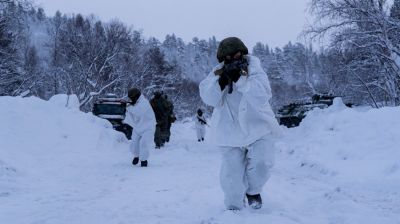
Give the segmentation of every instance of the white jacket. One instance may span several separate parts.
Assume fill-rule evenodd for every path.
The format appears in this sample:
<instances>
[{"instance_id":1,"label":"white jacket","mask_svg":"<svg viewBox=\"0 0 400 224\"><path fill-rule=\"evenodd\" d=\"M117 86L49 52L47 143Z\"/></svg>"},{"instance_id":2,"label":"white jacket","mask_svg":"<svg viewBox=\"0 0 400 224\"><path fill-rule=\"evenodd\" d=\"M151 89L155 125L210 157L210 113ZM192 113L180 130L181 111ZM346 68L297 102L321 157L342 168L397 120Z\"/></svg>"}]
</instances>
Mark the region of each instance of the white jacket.
<instances>
[{"instance_id":1,"label":"white jacket","mask_svg":"<svg viewBox=\"0 0 400 224\"><path fill-rule=\"evenodd\" d=\"M151 131L155 130L156 122L155 115L153 110L148 100L142 95L141 95L136 103L136 104L128 106L126 111L126 115L124 120L123 123L125 123L133 127L133 130L135 133L140 135L147 131Z\"/></svg>"},{"instance_id":2,"label":"white jacket","mask_svg":"<svg viewBox=\"0 0 400 224\"><path fill-rule=\"evenodd\" d=\"M219 146L242 147L250 145L259 139L267 135L276 137L281 135L282 131L270 106L269 101L272 95L268 77L261 67L259 59L253 56L246 56L249 62L248 71L248 76L241 76L237 83L233 83L233 93L228 95L228 85L222 92L218 83L219 76L215 75L214 71L222 68L223 63L216 66L208 76L200 84L200 95L204 103L214 107L214 109L210 124L211 128L209 137Z\"/></svg>"}]
</instances>

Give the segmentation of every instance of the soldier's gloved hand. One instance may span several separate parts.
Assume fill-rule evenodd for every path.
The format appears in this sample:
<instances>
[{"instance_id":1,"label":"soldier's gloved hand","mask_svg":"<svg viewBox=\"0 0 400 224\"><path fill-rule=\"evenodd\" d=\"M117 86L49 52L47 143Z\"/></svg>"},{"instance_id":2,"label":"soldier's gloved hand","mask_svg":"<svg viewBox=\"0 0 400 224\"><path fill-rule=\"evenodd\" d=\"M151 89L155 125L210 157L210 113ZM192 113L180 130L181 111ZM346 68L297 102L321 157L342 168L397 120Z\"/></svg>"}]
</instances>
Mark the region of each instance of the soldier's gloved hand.
<instances>
[{"instance_id":1,"label":"soldier's gloved hand","mask_svg":"<svg viewBox=\"0 0 400 224\"><path fill-rule=\"evenodd\" d=\"M227 73L223 72L219 77L218 83L219 83L221 90L222 92L225 88L229 83L229 77Z\"/></svg>"},{"instance_id":2,"label":"soldier's gloved hand","mask_svg":"<svg viewBox=\"0 0 400 224\"><path fill-rule=\"evenodd\" d=\"M224 71L229 77L232 81L236 83L239 79L241 75L241 71L244 66L247 66L246 61L242 60L236 60L228 64L224 65Z\"/></svg>"},{"instance_id":3,"label":"soldier's gloved hand","mask_svg":"<svg viewBox=\"0 0 400 224\"><path fill-rule=\"evenodd\" d=\"M230 77L232 81L236 83L240 78L241 76L241 71L239 70L236 70L232 71L230 74L229 72L229 77Z\"/></svg>"}]
</instances>

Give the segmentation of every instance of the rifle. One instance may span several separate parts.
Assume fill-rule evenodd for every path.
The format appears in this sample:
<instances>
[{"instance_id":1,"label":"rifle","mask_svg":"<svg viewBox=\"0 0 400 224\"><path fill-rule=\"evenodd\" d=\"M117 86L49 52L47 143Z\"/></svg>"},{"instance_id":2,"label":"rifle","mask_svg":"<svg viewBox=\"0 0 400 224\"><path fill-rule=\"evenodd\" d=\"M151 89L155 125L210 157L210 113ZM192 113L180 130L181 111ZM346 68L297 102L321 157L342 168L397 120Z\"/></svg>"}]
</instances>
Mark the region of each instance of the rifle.
<instances>
[{"instance_id":1,"label":"rifle","mask_svg":"<svg viewBox=\"0 0 400 224\"><path fill-rule=\"evenodd\" d=\"M243 58L240 60L236 60L231 63L227 64L223 64L225 65L220 69L215 71L215 74L220 76L224 76L228 81L228 94L231 94L233 91L233 83L232 79L229 74L234 71L238 71L239 69L240 75L246 76L248 73L247 74L247 69L249 64L247 58Z\"/></svg>"},{"instance_id":2,"label":"rifle","mask_svg":"<svg viewBox=\"0 0 400 224\"><path fill-rule=\"evenodd\" d=\"M197 117L200 123L201 122L203 124L208 126L209 127L210 127L205 120L201 119L198 115Z\"/></svg>"}]
</instances>

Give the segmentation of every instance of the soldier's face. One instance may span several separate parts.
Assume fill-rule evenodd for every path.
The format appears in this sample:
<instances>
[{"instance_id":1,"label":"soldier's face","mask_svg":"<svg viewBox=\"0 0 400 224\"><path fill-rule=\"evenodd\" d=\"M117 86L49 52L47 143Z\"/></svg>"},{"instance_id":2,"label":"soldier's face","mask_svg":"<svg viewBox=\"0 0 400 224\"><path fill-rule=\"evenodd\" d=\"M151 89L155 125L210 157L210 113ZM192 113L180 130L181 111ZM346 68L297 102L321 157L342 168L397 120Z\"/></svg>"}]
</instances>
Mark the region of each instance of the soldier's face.
<instances>
[{"instance_id":1,"label":"soldier's face","mask_svg":"<svg viewBox=\"0 0 400 224\"><path fill-rule=\"evenodd\" d=\"M242 56L241 52L236 52L238 53L235 53L231 55L227 55L225 58L224 62L225 64L229 64L233 62L233 61L240 60Z\"/></svg>"}]
</instances>

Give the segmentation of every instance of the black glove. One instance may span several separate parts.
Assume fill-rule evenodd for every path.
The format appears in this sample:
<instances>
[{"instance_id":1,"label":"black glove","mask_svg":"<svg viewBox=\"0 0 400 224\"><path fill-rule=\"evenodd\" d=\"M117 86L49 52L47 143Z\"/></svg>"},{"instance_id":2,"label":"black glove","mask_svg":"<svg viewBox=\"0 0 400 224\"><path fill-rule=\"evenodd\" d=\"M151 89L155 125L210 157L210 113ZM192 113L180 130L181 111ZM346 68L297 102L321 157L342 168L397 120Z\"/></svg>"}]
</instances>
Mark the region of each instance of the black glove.
<instances>
[{"instance_id":1,"label":"black glove","mask_svg":"<svg viewBox=\"0 0 400 224\"><path fill-rule=\"evenodd\" d=\"M229 73L230 80L231 79L235 84L240 78L241 74L241 70L237 69L233 70Z\"/></svg>"},{"instance_id":2,"label":"black glove","mask_svg":"<svg viewBox=\"0 0 400 224\"><path fill-rule=\"evenodd\" d=\"M228 75L224 72L220 75L218 82L220 86L222 92L224 90L227 85L228 85L230 81L228 80L230 79Z\"/></svg>"},{"instance_id":3,"label":"black glove","mask_svg":"<svg viewBox=\"0 0 400 224\"><path fill-rule=\"evenodd\" d=\"M241 75L240 72L240 70L232 70L229 72L228 72L224 69L223 73L221 74L219 79L218 82L220 86L222 92L228 84L229 86L230 84L230 89L233 81L234 82L236 83L239 79ZM231 89L230 92L228 93L231 93Z\"/></svg>"},{"instance_id":4,"label":"black glove","mask_svg":"<svg viewBox=\"0 0 400 224\"><path fill-rule=\"evenodd\" d=\"M241 75L243 70L247 70L248 62L245 58L241 58L243 59L235 60L228 64L224 65L224 71L232 81L236 83L239 79Z\"/></svg>"},{"instance_id":5,"label":"black glove","mask_svg":"<svg viewBox=\"0 0 400 224\"><path fill-rule=\"evenodd\" d=\"M243 70L247 71L247 67L249 64L247 60L248 59L243 58L242 59L236 60L228 64L225 64L223 68L220 71L218 75L220 76L218 82L221 88L221 91L223 91L227 85L231 85L232 81L236 83L240 78Z\"/></svg>"}]
</instances>

